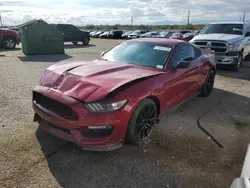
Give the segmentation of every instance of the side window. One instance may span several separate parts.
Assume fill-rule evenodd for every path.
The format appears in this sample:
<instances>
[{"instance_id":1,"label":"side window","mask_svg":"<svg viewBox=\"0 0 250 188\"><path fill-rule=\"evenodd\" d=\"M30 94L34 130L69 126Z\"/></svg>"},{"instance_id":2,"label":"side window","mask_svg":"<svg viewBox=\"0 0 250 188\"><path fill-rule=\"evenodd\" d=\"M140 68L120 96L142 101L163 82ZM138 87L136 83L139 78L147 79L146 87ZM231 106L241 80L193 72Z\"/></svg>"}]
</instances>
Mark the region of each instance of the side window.
<instances>
[{"instance_id":1,"label":"side window","mask_svg":"<svg viewBox=\"0 0 250 188\"><path fill-rule=\"evenodd\" d=\"M182 60L186 60L187 61L191 59L195 58L195 53L193 47L190 45L183 45L177 48L179 49L176 50L174 55L172 59L172 66L175 67L176 67L178 62Z\"/></svg>"},{"instance_id":2,"label":"side window","mask_svg":"<svg viewBox=\"0 0 250 188\"><path fill-rule=\"evenodd\" d=\"M71 25L69 25L68 28L69 31L73 32L77 30L77 28Z\"/></svg>"},{"instance_id":3,"label":"side window","mask_svg":"<svg viewBox=\"0 0 250 188\"><path fill-rule=\"evenodd\" d=\"M202 55L202 53L201 49L197 48L198 47L193 47L194 51L194 58L197 59Z\"/></svg>"}]
</instances>

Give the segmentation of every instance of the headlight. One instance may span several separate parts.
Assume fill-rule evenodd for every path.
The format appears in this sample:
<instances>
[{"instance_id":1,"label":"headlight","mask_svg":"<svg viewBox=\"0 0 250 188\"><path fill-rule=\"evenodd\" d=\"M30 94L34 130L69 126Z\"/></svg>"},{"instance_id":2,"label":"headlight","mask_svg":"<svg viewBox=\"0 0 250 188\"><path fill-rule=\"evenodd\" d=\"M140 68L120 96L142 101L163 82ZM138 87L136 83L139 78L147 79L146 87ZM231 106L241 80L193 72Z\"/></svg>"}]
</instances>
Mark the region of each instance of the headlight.
<instances>
[{"instance_id":1,"label":"headlight","mask_svg":"<svg viewBox=\"0 0 250 188\"><path fill-rule=\"evenodd\" d=\"M118 110L122 108L127 104L127 100L124 100L122 101L110 103L97 102L93 103L86 103L85 105L88 109L89 110L92 112L110 112Z\"/></svg>"},{"instance_id":2,"label":"headlight","mask_svg":"<svg viewBox=\"0 0 250 188\"><path fill-rule=\"evenodd\" d=\"M233 52L239 51L238 50L239 45L229 45L228 47L228 51Z\"/></svg>"}]
</instances>

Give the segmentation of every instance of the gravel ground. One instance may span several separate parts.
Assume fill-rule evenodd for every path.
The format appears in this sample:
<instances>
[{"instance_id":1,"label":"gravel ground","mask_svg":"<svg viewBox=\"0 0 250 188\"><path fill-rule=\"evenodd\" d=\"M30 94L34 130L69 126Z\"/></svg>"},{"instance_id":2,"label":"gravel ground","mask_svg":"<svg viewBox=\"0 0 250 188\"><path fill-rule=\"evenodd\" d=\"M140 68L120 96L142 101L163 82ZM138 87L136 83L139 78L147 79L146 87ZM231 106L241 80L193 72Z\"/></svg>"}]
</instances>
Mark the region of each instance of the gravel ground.
<instances>
[{"instance_id":1,"label":"gravel ground","mask_svg":"<svg viewBox=\"0 0 250 188\"><path fill-rule=\"evenodd\" d=\"M182 105L177 109L161 117L161 121L154 132L150 141L140 147L126 146L113 152L85 152L73 144L67 143L37 129L37 124L32 122L33 112L31 106L31 90L37 83L43 71L49 66L59 61L70 61L87 59L91 60L100 56L101 52L106 50L120 42L119 40L105 40L93 39L89 47L66 44L66 55L57 55L25 57L19 48L13 51L0 51L0 65L1 69L0 82L0 187L18 187L22 188L35 187L114 187L152 187L156 188L167 187L173 188L198 187L214 187L223 188L229 187L233 179L239 176L249 139L250 125L250 89L249 85L250 75L250 62L245 62L243 67L238 73L219 69L216 79L214 92L207 98L195 98ZM199 129L197 122L200 118L199 124L208 130L223 147L221 148L207 135Z\"/></svg>"}]
</instances>

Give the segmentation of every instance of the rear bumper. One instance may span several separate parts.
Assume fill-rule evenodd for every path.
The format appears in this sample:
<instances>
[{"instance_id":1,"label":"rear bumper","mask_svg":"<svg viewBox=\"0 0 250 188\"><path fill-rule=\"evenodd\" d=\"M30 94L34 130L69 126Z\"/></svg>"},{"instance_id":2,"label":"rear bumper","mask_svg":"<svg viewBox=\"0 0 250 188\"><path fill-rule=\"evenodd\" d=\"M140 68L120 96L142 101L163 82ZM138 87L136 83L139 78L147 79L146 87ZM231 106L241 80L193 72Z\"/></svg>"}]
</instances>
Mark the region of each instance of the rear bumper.
<instances>
[{"instance_id":1,"label":"rear bumper","mask_svg":"<svg viewBox=\"0 0 250 188\"><path fill-rule=\"evenodd\" d=\"M41 129L53 135L65 140L75 143L84 149L91 150L104 151L108 151L116 149L122 146L122 142L125 136L126 131L131 112L127 111L124 109L120 111L116 112L99 114L94 114L89 112L82 103L55 90L45 87L41 86L37 86L33 91L34 91L68 106L71 107L78 116L77 120L70 120L66 119L38 104L33 99L33 108L35 112L35 119L39 122ZM114 130L108 136L106 135L98 137L87 136L84 134L87 129L88 131L90 126L95 127L111 126Z\"/></svg>"}]
</instances>

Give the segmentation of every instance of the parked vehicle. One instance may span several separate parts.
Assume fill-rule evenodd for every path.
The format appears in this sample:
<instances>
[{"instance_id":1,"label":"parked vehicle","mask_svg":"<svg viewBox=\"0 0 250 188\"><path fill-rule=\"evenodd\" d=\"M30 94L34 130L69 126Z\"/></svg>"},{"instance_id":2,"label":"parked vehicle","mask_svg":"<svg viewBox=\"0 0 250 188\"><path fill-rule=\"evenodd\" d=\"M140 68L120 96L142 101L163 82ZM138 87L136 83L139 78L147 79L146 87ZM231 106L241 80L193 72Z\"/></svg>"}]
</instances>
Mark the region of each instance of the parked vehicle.
<instances>
[{"instance_id":1,"label":"parked vehicle","mask_svg":"<svg viewBox=\"0 0 250 188\"><path fill-rule=\"evenodd\" d=\"M119 30L114 30L116 31L112 31L108 33L107 38L112 39L121 39L123 34L123 31Z\"/></svg>"},{"instance_id":2,"label":"parked vehicle","mask_svg":"<svg viewBox=\"0 0 250 188\"><path fill-rule=\"evenodd\" d=\"M250 32L249 23L239 22L217 22L206 25L203 30L190 41L195 44L202 48L211 49L215 52L217 61L217 65L224 65L231 66L232 69L236 71L241 67L243 61L250 53Z\"/></svg>"},{"instance_id":3,"label":"parked vehicle","mask_svg":"<svg viewBox=\"0 0 250 188\"><path fill-rule=\"evenodd\" d=\"M241 171L240 177L235 179L234 180L231 185L230 188L248 188L250 184L250 143L249 146L248 146L244 161Z\"/></svg>"},{"instance_id":4,"label":"parked vehicle","mask_svg":"<svg viewBox=\"0 0 250 188\"><path fill-rule=\"evenodd\" d=\"M144 34L148 31L141 30L137 30L128 35L128 39L140 38L142 34Z\"/></svg>"},{"instance_id":5,"label":"parked vehicle","mask_svg":"<svg viewBox=\"0 0 250 188\"><path fill-rule=\"evenodd\" d=\"M67 62L58 63L50 67L45 71L40 80L40 85L33 89L33 108L35 111L34 121L38 121L42 130L44 130L58 137L75 143L84 149L104 151L113 150L122 146L123 140L127 143L134 144L139 144L149 137L155 124L159 121L158 117L180 103L193 96L200 95L205 97L210 95L212 91L216 72L215 68L214 55L202 50L194 44L184 41L164 39L133 39L122 43L116 46L107 52L103 52L101 58L93 61Z\"/></svg>"},{"instance_id":6,"label":"parked vehicle","mask_svg":"<svg viewBox=\"0 0 250 188\"><path fill-rule=\"evenodd\" d=\"M14 49L21 41L20 37L17 31L7 29L3 28L0 28L0 42L1 46L2 46L7 49Z\"/></svg>"},{"instance_id":7,"label":"parked vehicle","mask_svg":"<svg viewBox=\"0 0 250 188\"><path fill-rule=\"evenodd\" d=\"M182 30L178 32L182 34L184 35L184 34L192 32L193 31L187 30Z\"/></svg>"},{"instance_id":8,"label":"parked vehicle","mask_svg":"<svg viewBox=\"0 0 250 188\"><path fill-rule=\"evenodd\" d=\"M91 32L90 33L91 38L92 36L92 35L96 33L97 32L99 31L93 31Z\"/></svg>"},{"instance_id":9,"label":"parked vehicle","mask_svg":"<svg viewBox=\"0 0 250 188\"><path fill-rule=\"evenodd\" d=\"M85 45L88 45L90 40L90 36L88 32L82 31L73 25L69 24L54 24L54 25L63 35L65 43L66 42L71 42L75 45L79 43L77 42L81 42Z\"/></svg>"},{"instance_id":10,"label":"parked vehicle","mask_svg":"<svg viewBox=\"0 0 250 188\"><path fill-rule=\"evenodd\" d=\"M200 32L200 30L196 30L198 31L194 31L194 35L198 35Z\"/></svg>"},{"instance_id":11,"label":"parked vehicle","mask_svg":"<svg viewBox=\"0 0 250 188\"><path fill-rule=\"evenodd\" d=\"M181 40L183 39L183 34L181 33L173 33L171 37L168 38L172 39L176 39Z\"/></svg>"},{"instance_id":12,"label":"parked vehicle","mask_svg":"<svg viewBox=\"0 0 250 188\"><path fill-rule=\"evenodd\" d=\"M122 35L122 39L128 39L128 35L132 33L134 31L128 31L123 34Z\"/></svg>"},{"instance_id":13,"label":"parked vehicle","mask_svg":"<svg viewBox=\"0 0 250 188\"><path fill-rule=\"evenodd\" d=\"M175 31L162 31L164 32L160 32L160 38L170 38L174 32Z\"/></svg>"},{"instance_id":14,"label":"parked vehicle","mask_svg":"<svg viewBox=\"0 0 250 188\"><path fill-rule=\"evenodd\" d=\"M93 38L100 38L98 37L106 31L98 31L91 35Z\"/></svg>"},{"instance_id":15,"label":"parked vehicle","mask_svg":"<svg viewBox=\"0 0 250 188\"><path fill-rule=\"evenodd\" d=\"M100 37L98 38L108 38L108 33L109 35L110 31L106 31L104 32L98 36Z\"/></svg>"},{"instance_id":16,"label":"parked vehicle","mask_svg":"<svg viewBox=\"0 0 250 188\"><path fill-rule=\"evenodd\" d=\"M183 35L183 39L181 40L189 41L195 36L194 33L187 33Z\"/></svg>"},{"instance_id":17,"label":"parked vehicle","mask_svg":"<svg viewBox=\"0 0 250 188\"><path fill-rule=\"evenodd\" d=\"M148 32L146 33L141 35L140 38L156 38L160 37L160 33L157 31L150 31L152 32Z\"/></svg>"}]
</instances>

